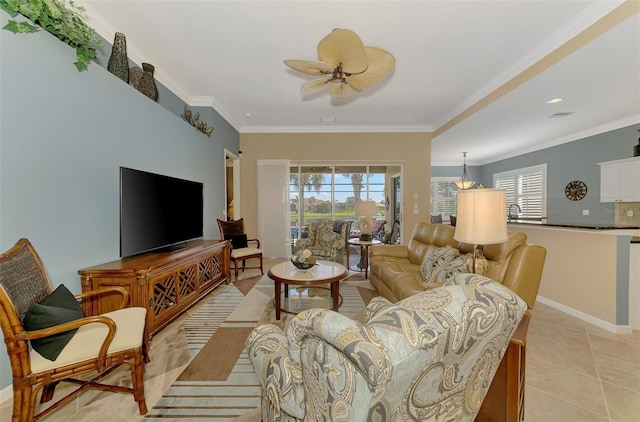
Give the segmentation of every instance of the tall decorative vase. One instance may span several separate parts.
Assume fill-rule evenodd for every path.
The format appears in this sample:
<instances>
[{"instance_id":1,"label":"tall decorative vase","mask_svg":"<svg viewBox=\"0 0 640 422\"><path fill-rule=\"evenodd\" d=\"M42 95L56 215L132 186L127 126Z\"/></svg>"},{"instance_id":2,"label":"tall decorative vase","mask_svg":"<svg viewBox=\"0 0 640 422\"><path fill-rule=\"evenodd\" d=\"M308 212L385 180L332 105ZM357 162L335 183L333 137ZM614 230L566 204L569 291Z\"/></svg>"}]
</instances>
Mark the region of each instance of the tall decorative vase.
<instances>
[{"instance_id":1,"label":"tall decorative vase","mask_svg":"<svg viewBox=\"0 0 640 422\"><path fill-rule=\"evenodd\" d=\"M143 74L138 84L137 89L144 94L153 100L157 102L158 98L158 92L154 77L153 75L155 68L154 66L148 63L142 63Z\"/></svg>"},{"instance_id":2,"label":"tall decorative vase","mask_svg":"<svg viewBox=\"0 0 640 422\"><path fill-rule=\"evenodd\" d=\"M107 69L110 72L127 83L129 83L129 68L127 55L126 38L124 34L117 32L115 34L111 55L108 62Z\"/></svg>"}]
</instances>

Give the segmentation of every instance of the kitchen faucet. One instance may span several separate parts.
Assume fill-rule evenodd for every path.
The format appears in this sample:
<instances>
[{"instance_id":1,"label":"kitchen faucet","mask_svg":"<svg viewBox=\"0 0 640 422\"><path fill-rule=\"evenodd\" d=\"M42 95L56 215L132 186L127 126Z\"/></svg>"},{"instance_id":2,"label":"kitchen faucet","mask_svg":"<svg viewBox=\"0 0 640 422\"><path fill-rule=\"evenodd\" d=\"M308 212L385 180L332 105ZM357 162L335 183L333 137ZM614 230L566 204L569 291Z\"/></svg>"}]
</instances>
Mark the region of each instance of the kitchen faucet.
<instances>
[{"instance_id":1,"label":"kitchen faucet","mask_svg":"<svg viewBox=\"0 0 640 422\"><path fill-rule=\"evenodd\" d=\"M518 216L517 212L516 214L512 214L511 210L514 205L517 209L520 214L522 211L521 207L517 204L514 203L514 204L509 205L508 210L508 221L512 221L510 220L514 217L516 217Z\"/></svg>"}]
</instances>

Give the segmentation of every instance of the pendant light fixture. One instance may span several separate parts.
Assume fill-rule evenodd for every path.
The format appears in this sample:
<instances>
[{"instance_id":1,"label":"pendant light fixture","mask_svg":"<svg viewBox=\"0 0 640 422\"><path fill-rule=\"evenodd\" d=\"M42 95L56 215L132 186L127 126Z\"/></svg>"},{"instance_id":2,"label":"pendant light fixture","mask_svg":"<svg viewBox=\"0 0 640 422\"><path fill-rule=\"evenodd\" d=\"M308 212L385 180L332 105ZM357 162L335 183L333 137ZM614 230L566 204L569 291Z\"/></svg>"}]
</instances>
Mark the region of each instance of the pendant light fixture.
<instances>
[{"instance_id":1,"label":"pendant light fixture","mask_svg":"<svg viewBox=\"0 0 640 422\"><path fill-rule=\"evenodd\" d=\"M460 180L456 181L455 183L458 188L462 190L470 189L471 187L475 185L475 181L471 180L467 174L466 157L467 152L463 152L463 172Z\"/></svg>"}]
</instances>

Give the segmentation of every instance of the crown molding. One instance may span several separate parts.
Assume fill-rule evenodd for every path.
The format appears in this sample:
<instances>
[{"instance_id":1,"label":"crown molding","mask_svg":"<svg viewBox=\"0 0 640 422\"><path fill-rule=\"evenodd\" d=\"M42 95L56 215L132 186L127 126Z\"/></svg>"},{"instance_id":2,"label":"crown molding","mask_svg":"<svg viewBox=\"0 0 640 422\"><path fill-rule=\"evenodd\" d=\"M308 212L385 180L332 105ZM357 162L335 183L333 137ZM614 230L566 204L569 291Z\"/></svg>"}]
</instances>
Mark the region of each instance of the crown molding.
<instances>
[{"instance_id":1,"label":"crown molding","mask_svg":"<svg viewBox=\"0 0 640 422\"><path fill-rule=\"evenodd\" d=\"M240 133L395 133L432 133L432 127L427 125L411 126L395 126L391 125L383 126L370 126L358 125L351 126L347 125L315 126L244 126L239 129Z\"/></svg>"},{"instance_id":2,"label":"crown molding","mask_svg":"<svg viewBox=\"0 0 640 422\"><path fill-rule=\"evenodd\" d=\"M493 157L489 160L474 163L474 165L483 165L493 163L502 160L507 159L559 145L602 134L611 131L636 124L640 123L640 115L634 115L626 118L596 126L589 129L578 132L559 138L554 139L540 144L511 153L509 153Z\"/></svg>"}]
</instances>

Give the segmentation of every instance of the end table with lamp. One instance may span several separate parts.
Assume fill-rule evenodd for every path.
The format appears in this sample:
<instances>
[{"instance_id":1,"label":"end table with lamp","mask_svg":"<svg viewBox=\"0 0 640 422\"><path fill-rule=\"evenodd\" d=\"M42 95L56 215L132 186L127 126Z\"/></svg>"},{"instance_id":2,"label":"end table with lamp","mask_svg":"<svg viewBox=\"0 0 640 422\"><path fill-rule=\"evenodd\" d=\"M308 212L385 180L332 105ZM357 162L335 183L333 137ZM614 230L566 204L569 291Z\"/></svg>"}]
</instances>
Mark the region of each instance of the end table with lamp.
<instances>
[{"instance_id":1,"label":"end table with lamp","mask_svg":"<svg viewBox=\"0 0 640 422\"><path fill-rule=\"evenodd\" d=\"M349 265L350 251L350 246L359 246L360 248L361 263L363 264L365 275L365 279L369 278L368 277L369 255L369 247L373 245L379 245L383 243L377 239L373 239L368 241L361 240L358 238L353 238L348 240L346 251L347 265Z\"/></svg>"}]
</instances>

